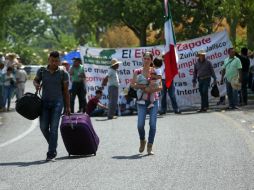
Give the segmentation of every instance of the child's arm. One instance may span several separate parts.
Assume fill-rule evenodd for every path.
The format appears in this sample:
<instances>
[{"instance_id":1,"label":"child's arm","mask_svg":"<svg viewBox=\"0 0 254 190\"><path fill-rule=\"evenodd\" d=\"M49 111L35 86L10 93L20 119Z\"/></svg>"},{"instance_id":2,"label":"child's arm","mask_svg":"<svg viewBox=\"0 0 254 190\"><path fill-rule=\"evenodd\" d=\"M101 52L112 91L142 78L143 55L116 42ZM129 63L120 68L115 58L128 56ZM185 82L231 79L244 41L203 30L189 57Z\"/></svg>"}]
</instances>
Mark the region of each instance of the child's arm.
<instances>
[{"instance_id":1,"label":"child's arm","mask_svg":"<svg viewBox=\"0 0 254 190\"><path fill-rule=\"evenodd\" d=\"M151 78L156 79L162 79L162 75L152 74L151 73Z\"/></svg>"}]
</instances>

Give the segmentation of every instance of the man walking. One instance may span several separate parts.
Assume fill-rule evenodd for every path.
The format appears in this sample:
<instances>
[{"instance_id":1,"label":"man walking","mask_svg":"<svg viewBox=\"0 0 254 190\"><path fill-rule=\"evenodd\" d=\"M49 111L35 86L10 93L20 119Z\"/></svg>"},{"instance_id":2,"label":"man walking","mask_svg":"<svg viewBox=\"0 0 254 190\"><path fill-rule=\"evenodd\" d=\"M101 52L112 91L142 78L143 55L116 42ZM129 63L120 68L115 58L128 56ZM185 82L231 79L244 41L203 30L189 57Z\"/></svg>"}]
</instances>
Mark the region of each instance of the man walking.
<instances>
[{"instance_id":1,"label":"man walking","mask_svg":"<svg viewBox=\"0 0 254 190\"><path fill-rule=\"evenodd\" d=\"M68 74L63 70L59 68L60 62L60 55L56 50L50 53L48 60L49 64L47 68L43 68L39 69L33 83L37 91L42 87L42 112L40 116L40 128L44 136L48 143L48 149L46 161L50 161L54 160L57 154L56 148L57 150L58 130L59 122L61 115L63 107L63 101L65 101L66 107L66 114L70 114L70 104L68 88Z\"/></svg>"},{"instance_id":2,"label":"man walking","mask_svg":"<svg viewBox=\"0 0 254 190\"><path fill-rule=\"evenodd\" d=\"M86 101L86 97L85 86L84 81L86 77L85 75L84 68L83 66L80 58L76 58L72 59L74 60L73 66L71 68L69 73L70 73L72 85L71 94L71 112L74 113L74 109L75 101L76 96L78 96L79 104L79 108L78 112L82 112L85 111Z\"/></svg>"},{"instance_id":3,"label":"man walking","mask_svg":"<svg viewBox=\"0 0 254 190\"><path fill-rule=\"evenodd\" d=\"M241 55L236 54L236 56L240 59L242 66L242 81L241 90L239 94L240 94L240 104L243 105L247 105L248 97L247 88L249 80L250 61L248 55L248 49L245 47L241 49Z\"/></svg>"},{"instance_id":4,"label":"man walking","mask_svg":"<svg viewBox=\"0 0 254 190\"><path fill-rule=\"evenodd\" d=\"M177 100L176 102L175 89L174 82L173 80L169 88L166 87L165 76L165 64L163 61L163 64L161 68L162 72L162 84L163 88L161 92L161 109L159 113L161 115L162 115L166 114L167 108L167 93L170 98L173 109L175 114L181 114L181 112L178 107ZM162 58L164 59L164 55Z\"/></svg>"},{"instance_id":5,"label":"man walking","mask_svg":"<svg viewBox=\"0 0 254 190\"><path fill-rule=\"evenodd\" d=\"M238 90L233 88L232 85L235 79L237 78L238 82L241 83L242 79L242 67L240 59L235 56L235 52L234 48L229 48L228 52L229 56L230 57L226 58L222 67L223 70L222 71L221 84L223 84L224 80L224 75L226 79L226 84L227 92L229 103L229 108L227 109L237 109L238 99Z\"/></svg>"},{"instance_id":6,"label":"man walking","mask_svg":"<svg viewBox=\"0 0 254 190\"><path fill-rule=\"evenodd\" d=\"M107 75L104 79L102 84L103 88L108 82L108 94L109 98L108 107L108 119L115 119L116 117L114 116L116 112L118 100L119 90L118 92L120 83L118 73L119 63L121 63L121 62L114 58L111 61L111 65Z\"/></svg>"},{"instance_id":7,"label":"man walking","mask_svg":"<svg viewBox=\"0 0 254 190\"><path fill-rule=\"evenodd\" d=\"M206 52L202 50L198 52L198 59L195 65L194 66L193 85L193 88L196 88L197 80L199 83L199 90L201 98L201 109L197 112L205 112L207 111L209 107L208 95L208 91L210 84L211 80L211 76L214 80L214 82L212 83L216 84L216 76L211 62L207 60L205 56L206 54Z\"/></svg>"}]
</instances>

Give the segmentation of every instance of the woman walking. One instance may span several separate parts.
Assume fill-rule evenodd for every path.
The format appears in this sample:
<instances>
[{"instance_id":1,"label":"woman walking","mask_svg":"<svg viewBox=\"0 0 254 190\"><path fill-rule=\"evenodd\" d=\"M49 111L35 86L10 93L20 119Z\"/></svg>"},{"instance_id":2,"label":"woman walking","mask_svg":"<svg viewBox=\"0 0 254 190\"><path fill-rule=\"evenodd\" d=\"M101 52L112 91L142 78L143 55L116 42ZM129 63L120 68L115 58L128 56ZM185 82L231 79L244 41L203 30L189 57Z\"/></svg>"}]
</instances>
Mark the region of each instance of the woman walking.
<instances>
[{"instance_id":1,"label":"woman walking","mask_svg":"<svg viewBox=\"0 0 254 190\"><path fill-rule=\"evenodd\" d=\"M156 130L157 115L158 107L158 92L162 90L161 80L159 85L158 88L154 89L149 88L149 85L141 84L139 84L138 78L140 78L140 75L144 75L141 77L143 77L147 80L147 84L149 84L149 80L151 76L151 74L155 73L155 71L153 67L151 67L153 60L153 56L151 52L146 52L143 56L143 67L135 70L134 72L133 79L131 83L131 87L137 90L139 89L143 90L144 96L143 94L142 99L141 99L137 101L138 115L138 124L137 124L140 140L140 144L139 151L141 154L144 150L147 142L145 136L145 122L147 111L148 110L150 116L149 120L149 124L150 126L148 139L147 150L148 155L153 155L152 146L153 146ZM150 95L151 93L155 93L154 106L149 109L147 108L150 104Z\"/></svg>"}]
</instances>

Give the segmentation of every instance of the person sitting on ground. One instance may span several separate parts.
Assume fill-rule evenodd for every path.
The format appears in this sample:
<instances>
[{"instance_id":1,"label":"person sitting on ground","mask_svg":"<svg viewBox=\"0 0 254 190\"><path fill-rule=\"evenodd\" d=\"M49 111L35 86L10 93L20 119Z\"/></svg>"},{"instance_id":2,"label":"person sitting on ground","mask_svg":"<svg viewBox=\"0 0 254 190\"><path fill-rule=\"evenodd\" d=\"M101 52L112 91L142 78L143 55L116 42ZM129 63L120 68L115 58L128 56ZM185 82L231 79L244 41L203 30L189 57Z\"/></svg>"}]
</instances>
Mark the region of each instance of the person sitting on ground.
<instances>
[{"instance_id":1,"label":"person sitting on ground","mask_svg":"<svg viewBox=\"0 0 254 190\"><path fill-rule=\"evenodd\" d=\"M132 98L132 97L128 95L128 92L130 87L126 87L121 94L120 105L121 115L123 116L132 115L134 111L138 110L137 109L135 103L134 98Z\"/></svg>"},{"instance_id":2,"label":"person sitting on ground","mask_svg":"<svg viewBox=\"0 0 254 190\"><path fill-rule=\"evenodd\" d=\"M86 114L90 116L94 116L103 115L104 112L104 109L108 109L107 106L103 105L100 101L100 100L102 96L103 95L102 90L98 89L97 91L96 89L96 96L90 99L87 105L86 110ZM96 110L97 106L103 109L103 110Z\"/></svg>"}]
</instances>

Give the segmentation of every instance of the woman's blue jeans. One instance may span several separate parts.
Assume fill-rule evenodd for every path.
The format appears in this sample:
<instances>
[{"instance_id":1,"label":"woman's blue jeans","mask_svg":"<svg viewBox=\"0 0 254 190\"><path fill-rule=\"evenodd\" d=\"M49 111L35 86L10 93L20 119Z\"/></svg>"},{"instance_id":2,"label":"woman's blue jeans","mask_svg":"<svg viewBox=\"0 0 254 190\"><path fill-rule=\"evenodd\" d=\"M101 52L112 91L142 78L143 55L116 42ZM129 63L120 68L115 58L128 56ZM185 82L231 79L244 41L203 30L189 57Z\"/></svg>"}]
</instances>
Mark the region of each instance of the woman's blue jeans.
<instances>
[{"instance_id":1,"label":"woman's blue jeans","mask_svg":"<svg viewBox=\"0 0 254 190\"><path fill-rule=\"evenodd\" d=\"M4 107L5 107L9 108L10 106L12 95L14 88L10 85L8 86L4 86L4 99L3 103Z\"/></svg>"},{"instance_id":2,"label":"woman's blue jeans","mask_svg":"<svg viewBox=\"0 0 254 190\"><path fill-rule=\"evenodd\" d=\"M154 103L154 107L153 107L148 110L147 109L147 108L150 103L149 101L145 101L145 104L137 104L138 116L138 130L140 138L140 140L145 140L145 123L147 111L148 111L150 116L149 121L150 130L149 131L148 143L149 143L153 144L156 132L157 115L158 107L158 101L155 101Z\"/></svg>"},{"instance_id":3,"label":"woman's blue jeans","mask_svg":"<svg viewBox=\"0 0 254 190\"><path fill-rule=\"evenodd\" d=\"M47 101L43 100L42 112L40 118L40 128L44 136L47 141L49 146L48 149L48 153L52 153L50 154L56 153L57 144L58 136L58 130L59 122L61 115L63 107L63 100Z\"/></svg>"}]
</instances>

